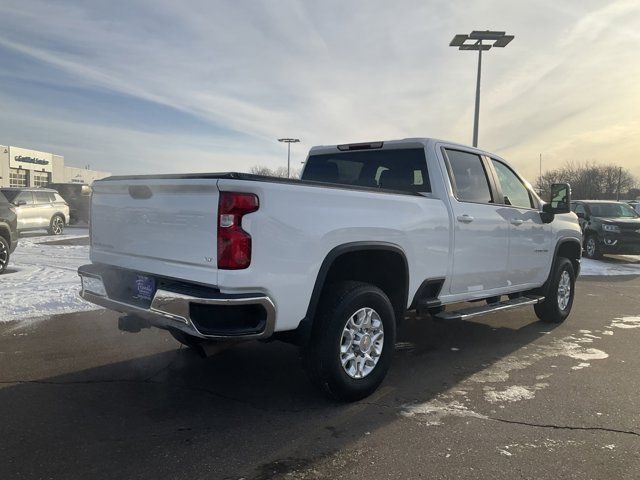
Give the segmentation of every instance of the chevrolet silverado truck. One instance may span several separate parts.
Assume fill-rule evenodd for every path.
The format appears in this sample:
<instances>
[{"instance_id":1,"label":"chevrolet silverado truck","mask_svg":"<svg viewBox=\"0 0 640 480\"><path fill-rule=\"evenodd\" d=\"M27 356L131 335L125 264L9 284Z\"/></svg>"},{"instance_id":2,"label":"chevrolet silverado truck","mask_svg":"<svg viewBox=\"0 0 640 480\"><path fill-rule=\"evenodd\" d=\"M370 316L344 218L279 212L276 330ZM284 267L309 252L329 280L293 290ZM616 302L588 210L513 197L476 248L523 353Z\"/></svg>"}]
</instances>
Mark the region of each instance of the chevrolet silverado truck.
<instances>
[{"instance_id":1,"label":"chevrolet silverado truck","mask_svg":"<svg viewBox=\"0 0 640 480\"><path fill-rule=\"evenodd\" d=\"M79 267L83 299L122 313L118 327L129 332L152 326L167 330L180 342L194 348L215 342L249 339L278 339L299 344L304 365L312 381L334 397L348 401L364 398L379 386L388 371L394 351L397 326L409 309L444 319L464 319L501 310L532 305L543 322L562 322L571 312L583 241L576 214L570 212L570 190L568 184L553 184L550 202L544 203L525 180L501 157L481 150L434 139L415 139L314 147L309 154L299 180L230 173L110 177L94 182L91 212L91 264Z\"/></svg>"}]
</instances>

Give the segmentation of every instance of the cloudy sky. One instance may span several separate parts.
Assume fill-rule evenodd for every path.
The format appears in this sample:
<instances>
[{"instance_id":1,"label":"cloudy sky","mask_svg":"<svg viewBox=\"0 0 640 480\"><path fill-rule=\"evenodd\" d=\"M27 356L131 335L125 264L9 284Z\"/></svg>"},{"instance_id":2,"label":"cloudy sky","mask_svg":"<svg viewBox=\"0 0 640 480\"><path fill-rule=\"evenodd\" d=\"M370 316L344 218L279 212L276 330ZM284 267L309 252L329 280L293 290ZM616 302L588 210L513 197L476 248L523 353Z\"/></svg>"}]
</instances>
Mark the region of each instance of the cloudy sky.
<instances>
[{"instance_id":1,"label":"cloudy sky","mask_svg":"<svg viewBox=\"0 0 640 480\"><path fill-rule=\"evenodd\" d=\"M64 154L68 164L121 173L246 170L255 163L275 167L286 162L285 147L274 140L285 135L303 139L293 150L295 163L301 161L311 145L426 136L471 143L476 54L447 47L453 35L477 29L505 30L517 37L507 48L491 50L484 58L479 146L503 155L532 179L537 173L539 152L547 169L571 159L623 164L640 177L640 1L522 1L284 1L113 1L107 2L3 0L0 4L0 143Z\"/></svg>"}]
</instances>

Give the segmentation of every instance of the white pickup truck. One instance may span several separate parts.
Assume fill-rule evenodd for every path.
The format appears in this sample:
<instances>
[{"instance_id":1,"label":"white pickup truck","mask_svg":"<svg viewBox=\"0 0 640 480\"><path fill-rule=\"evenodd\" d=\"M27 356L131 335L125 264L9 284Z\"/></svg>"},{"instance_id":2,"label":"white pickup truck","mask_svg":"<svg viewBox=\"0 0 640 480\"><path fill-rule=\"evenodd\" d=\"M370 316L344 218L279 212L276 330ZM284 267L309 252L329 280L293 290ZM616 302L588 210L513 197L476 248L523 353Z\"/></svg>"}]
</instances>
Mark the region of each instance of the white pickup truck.
<instances>
[{"instance_id":1,"label":"white pickup truck","mask_svg":"<svg viewBox=\"0 0 640 480\"><path fill-rule=\"evenodd\" d=\"M544 203L506 161L489 152L435 139L417 138L393 141L312 147L299 181L234 173L111 177L94 183L91 213L91 264L80 267L83 299L122 313L120 328L131 332L151 325L170 331L178 341L197 349L212 342L275 338L300 344L304 364L312 380L334 397L352 401L370 395L384 379L394 352L397 324L409 309L447 319L462 319L499 310L532 305L541 321L562 322L571 311L581 254L581 232L576 215L570 212L570 190L567 184L554 184L550 203ZM452 303L481 302L456 308Z\"/></svg>"}]
</instances>

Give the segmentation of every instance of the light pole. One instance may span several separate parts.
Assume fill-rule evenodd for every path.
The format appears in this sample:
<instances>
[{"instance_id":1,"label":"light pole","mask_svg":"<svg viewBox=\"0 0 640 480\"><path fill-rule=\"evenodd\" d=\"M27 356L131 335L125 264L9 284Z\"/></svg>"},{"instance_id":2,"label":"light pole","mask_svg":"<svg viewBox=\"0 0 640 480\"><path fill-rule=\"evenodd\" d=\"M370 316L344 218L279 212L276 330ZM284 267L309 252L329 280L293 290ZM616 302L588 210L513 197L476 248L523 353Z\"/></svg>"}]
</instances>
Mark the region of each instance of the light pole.
<instances>
[{"instance_id":1,"label":"light pole","mask_svg":"<svg viewBox=\"0 0 640 480\"><path fill-rule=\"evenodd\" d=\"M287 178L290 178L290 149L291 143L299 143L301 139L293 138L281 138L277 140L280 142L287 143Z\"/></svg>"},{"instance_id":2,"label":"light pole","mask_svg":"<svg viewBox=\"0 0 640 480\"><path fill-rule=\"evenodd\" d=\"M490 49L493 47L504 47L513 40L514 35L507 35L502 31L473 31L469 34L456 34L450 43L450 46L456 47L460 50L478 50L478 63L476 87L474 122L473 139L473 146L477 148L478 140L479 110L480 102L480 92L481 72L482 52Z\"/></svg>"}]
</instances>

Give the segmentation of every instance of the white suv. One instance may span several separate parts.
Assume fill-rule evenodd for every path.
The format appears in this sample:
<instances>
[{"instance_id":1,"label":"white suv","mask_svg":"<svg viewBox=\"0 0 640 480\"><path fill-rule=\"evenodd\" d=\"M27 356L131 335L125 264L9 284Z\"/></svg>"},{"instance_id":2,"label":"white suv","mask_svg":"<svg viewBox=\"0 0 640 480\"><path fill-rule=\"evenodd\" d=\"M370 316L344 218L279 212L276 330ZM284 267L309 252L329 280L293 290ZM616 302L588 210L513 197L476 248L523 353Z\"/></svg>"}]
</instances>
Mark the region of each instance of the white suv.
<instances>
[{"instance_id":1,"label":"white suv","mask_svg":"<svg viewBox=\"0 0 640 480\"><path fill-rule=\"evenodd\" d=\"M2 192L10 203L14 204L17 217L17 229L19 233L30 230L47 229L50 235L62 235L65 225L69 224L69 206L64 200L55 190L42 188L2 188Z\"/></svg>"}]
</instances>

